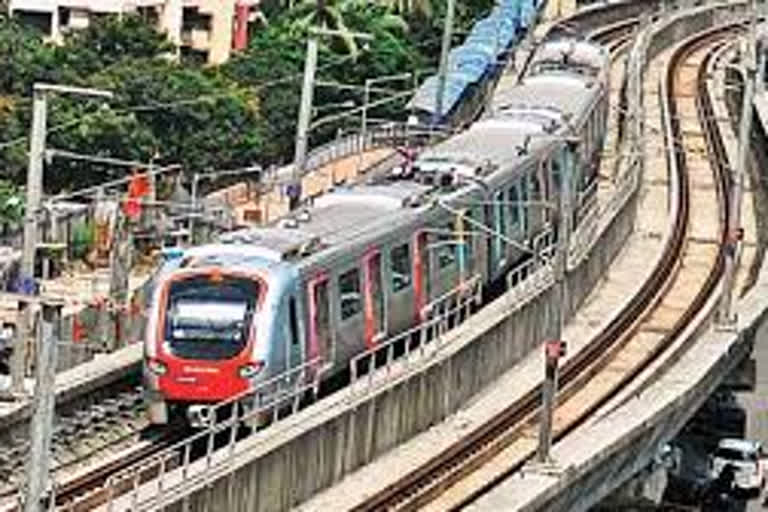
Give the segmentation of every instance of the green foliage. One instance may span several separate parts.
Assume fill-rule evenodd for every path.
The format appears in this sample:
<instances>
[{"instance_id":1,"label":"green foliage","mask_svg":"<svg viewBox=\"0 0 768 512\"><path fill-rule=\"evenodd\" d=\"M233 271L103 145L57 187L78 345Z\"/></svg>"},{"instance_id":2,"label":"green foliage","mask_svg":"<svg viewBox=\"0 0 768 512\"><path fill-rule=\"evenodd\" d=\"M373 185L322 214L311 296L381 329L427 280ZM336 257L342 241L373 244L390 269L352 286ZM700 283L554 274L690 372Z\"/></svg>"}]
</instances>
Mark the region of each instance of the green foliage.
<instances>
[{"instance_id":1,"label":"green foliage","mask_svg":"<svg viewBox=\"0 0 768 512\"><path fill-rule=\"evenodd\" d=\"M11 181L0 179L0 222L10 224L17 224L22 220L24 209L24 202L22 193Z\"/></svg>"},{"instance_id":2,"label":"green foliage","mask_svg":"<svg viewBox=\"0 0 768 512\"><path fill-rule=\"evenodd\" d=\"M95 229L93 223L87 221L83 221L74 226L72 233L72 254L75 259L81 259L85 258L93 244L95 236Z\"/></svg>"},{"instance_id":3,"label":"green foliage","mask_svg":"<svg viewBox=\"0 0 768 512\"><path fill-rule=\"evenodd\" d=\"M6 146L2 143L24 137L30 125L32 85L36 80L109 89L116 94L109 107L100 100L61 96L49 104L48 127L68 126L49 131L50 146L86 154L144 161L154 158L158 164L181 163L185 171L285 162L291 160L308 31L311 26L323 25L343 32L340 37L320 37L319 79L349 84L361 84L365 78L436 66L445 1L441 0L395 0L372 3L359 0L299 0L288 10L282 0L271 0L265 3L268 26L252 27L249 48L219 68L208 68L184 62L177 63L165 58L172 48L164 37L137 17L108 17L67 35L62 46L47 45L36 31L0 17L0 134L0 176L20 184L25 173L28 142ZM124 175L127 171L74 160L55 159L46 167L46 189L77 188ZM315 105L338 103L352 99L361 106L363 93L318 87L315 92ZM458 4L458 27L491 8L493 0L473 0ZM313 132L313 143L320 143L334 136L338 128L358 125L359 117L344 125L330 124ZM404 101L370 111L371 117L394 117L401 115ZM350 32L366 32L375 37L364 47ZM392 84L392 88L405 88L411 84ZM2 206L2 184L0 180L0 211Z\"/></svg>"}]
</instances>

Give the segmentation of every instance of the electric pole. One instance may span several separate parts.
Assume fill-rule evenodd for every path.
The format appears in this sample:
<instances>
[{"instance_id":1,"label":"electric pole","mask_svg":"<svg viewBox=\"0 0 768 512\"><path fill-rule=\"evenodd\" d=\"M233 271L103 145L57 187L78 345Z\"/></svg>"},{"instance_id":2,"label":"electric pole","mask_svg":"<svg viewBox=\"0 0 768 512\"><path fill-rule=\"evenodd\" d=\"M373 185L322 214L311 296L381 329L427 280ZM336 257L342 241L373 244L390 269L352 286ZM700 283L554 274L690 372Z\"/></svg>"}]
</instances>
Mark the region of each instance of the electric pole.
<instances>
[{"instance_id":1,"label":"electric pole","mask_svg":"<svg viewBox=\"0 0 768 512\"><path fill-rule=\"evenodd\" d=\"M20 292L30 295L36 294L36 285L34 276L35 258L38 234L38 216L42 197L44 161L46 141L47 109L47 96L48 92L112 98L112 93L99 90L40 83L35 83L33 87L33 114L30 138L30 145L27 180L22 252L20 274ZM11 393L18 396L24 394L24 379L26 371L27 344L31 323L31 318L28 304L23 301L19 303L16 336L11 365Z\"/></svg>"},{"instance_id":2,"label":"electric pole","mask_svg":"<svg viewBox=\"0 0 768 512\"><path fill-rule=\"evenodd\" d=\"M447 10L444 22L444 28L441 47L441 51L438 76L438 82L436 94L436 101L435 110L433 118L433 125L442 118L445 92L447 79L448 67L448 55L450 51L453 32L453 26L455 6L455 0L447 0Z\"/></svg>"},{"instance_id":3,"label":"electric pole","mask_svg":"<svg viewBox=\"0 0 768 512\"><path fill-rule=\"evenodd\" d=\"M307 56L306 54L299 116L295 140L295 148L294 163L289 184L286 189L289 200L289 209L293 210L298 207L301 197L301 181L305 170L309 131L313 108L313 101L318 52L318 35L341 35L340 31L314 28L309 31L307 43ZM352 38L367 40L374 39L371 35L363 33L351 33Z\"/></svg>"},{"instance_id":4,"label":"electric pole","mask_svg":"<svg viewBox=\"0 0 768 512\"><path fill-rule=\"evenodd\" d=\"M294 163L290 182L286 190L289 200L289 210L297 209L301 196L301 182L305 166L308 141L309 124L312 110L314 91L314 83L317 65L318 45L317 35L310 31L307 43L307 54L305 60L305 64L300 107L296 134Z\"/></svg>"},{"instance_id":5,"label":"electric pole","mask_svg":"<svg viewBox=\"0 0 768 512\"><path fill-rule=\"evenodd\" d=\"M537 456L538 462L543 463L549 462L549 454L552 442L552 434L553 412L557 396L559 359L565 355L566 343L563 338L565 328L568 299L567 280L567 264L572 215L571 210L571 193L574 162L572 156L575 149L569 142L567 150L562 153L563 160L559 204L555 211L558 222L557 253L555 273L556 286L559 294L555 328L555 339L547 341L545 345L545 377L542 387L542 402L538 451Z\"/></svg>"},{"instance_id":6,"label":"electric pole","mask_svg":"<svg viewBox=\"0 0 768 512\"><path fill-rule=\"evenodd\" d=\"M54 510L52 506L46 508L43 498L52 488L49 475L50 469L51 442L55 410L55 378L57 362L57 345L60 338L60 321L62 302L42 303L41 317L36 330L36 346L35 385L33 401L33 415L30 427L30 451L26 471L24 512L42 512L46 510ZM49 499L53 499L53 492L49 493Z\"/></svg>"},{"instance_id":7,"label":"electric pole","mask_svg":"<svg viewBox=\"0 0 768 512\"><path fill-rule=\"evenodd\" d=\"M756 67L755 59L756 31L754 4L753 11L743 62L745 74L745 81L739 131L739 143L736 166L732 181L730 208L730 213L727 226L725 252L725 267L723 289L718 312L718 326L726 328L735 327L737 319L732 310L732 306L736 272L738 267L741 240L743 236L743 229L741 225L741 205L749 154L751 133L753 102L755 89Z\"/></svg>"},{"instance_id":8,"label":"electric pole","mask_svg":"<svg viewBox=\"0 0 768 512\"><path fill-rule=\"evenodd\" d=\"M20 293L35 294L34 266L38 232L37 218L41 202L43 165L46 140L47 106L47 92L35 83L33 90L33 115L31 129L27 179L22 251L19 280ZM20 302L17 321L15 344L11 359L11 392L16 395L24 395L24 379L26 371L27 342L31 325L31 317L28 303Z\"/></svg>"}]
</instances>

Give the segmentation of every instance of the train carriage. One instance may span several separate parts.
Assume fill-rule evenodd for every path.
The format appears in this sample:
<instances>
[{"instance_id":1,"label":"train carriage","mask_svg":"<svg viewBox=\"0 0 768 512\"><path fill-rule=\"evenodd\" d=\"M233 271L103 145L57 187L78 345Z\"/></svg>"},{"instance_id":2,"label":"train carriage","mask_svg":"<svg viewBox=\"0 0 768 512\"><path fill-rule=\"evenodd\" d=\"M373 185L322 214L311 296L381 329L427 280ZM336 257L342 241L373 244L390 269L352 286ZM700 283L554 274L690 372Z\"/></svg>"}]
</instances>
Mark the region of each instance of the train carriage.
<instances>
[{"instance_id":1,"label":"train carriage","mask_svg":"<svg viewBox=\"0 0 768 512\"><path fill-rule=\"evenodd\" d=\"M165 424L173 416L186 416L192 425L199 423L207 406L252 388L264 380L313 360L321 360L328 376L344 370L352 357L425 320L425 305L476 276L488 287L504 282L505 274L530 255L536 240L554 231L552 211L541 204L556 205L566 183L581 201L594 182L593 159L598 155L605 122L607 89L604 54L591 43L559 41L554 49L544 42L537 65L519 83L495 92L491 115L459 134L425 151L407 172L395 172L374 182L342 188L322 196L274 225L237 231L221 237L219 243L188 249L167 264L155 291L145 342L145 378L152 422Z\"/></svg>"}]
</instances>

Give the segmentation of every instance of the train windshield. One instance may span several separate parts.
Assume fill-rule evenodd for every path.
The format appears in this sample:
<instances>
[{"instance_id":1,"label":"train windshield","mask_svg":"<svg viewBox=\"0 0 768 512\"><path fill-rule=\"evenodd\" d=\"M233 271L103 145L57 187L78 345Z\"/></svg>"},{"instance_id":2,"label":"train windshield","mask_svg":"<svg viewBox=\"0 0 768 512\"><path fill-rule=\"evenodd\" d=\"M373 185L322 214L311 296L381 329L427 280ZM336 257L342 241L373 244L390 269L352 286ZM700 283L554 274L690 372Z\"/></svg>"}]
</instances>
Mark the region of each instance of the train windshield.
<instances>
[{"instance_id":1,"label":"train windshield","mask_svg":"<svg viewBox=\"0 0 768 512\"><path fill-rule=\"evenodd\" d=\"M172 354L181 358L206 360L227 359L233 357L243 350L247 343L252 318L258 298L258 283L248 279L225 277L213 280L207 276L189 278L174 282L170 286L166 311L165 332L167 342Z\"/></svg>"}]
</instances>

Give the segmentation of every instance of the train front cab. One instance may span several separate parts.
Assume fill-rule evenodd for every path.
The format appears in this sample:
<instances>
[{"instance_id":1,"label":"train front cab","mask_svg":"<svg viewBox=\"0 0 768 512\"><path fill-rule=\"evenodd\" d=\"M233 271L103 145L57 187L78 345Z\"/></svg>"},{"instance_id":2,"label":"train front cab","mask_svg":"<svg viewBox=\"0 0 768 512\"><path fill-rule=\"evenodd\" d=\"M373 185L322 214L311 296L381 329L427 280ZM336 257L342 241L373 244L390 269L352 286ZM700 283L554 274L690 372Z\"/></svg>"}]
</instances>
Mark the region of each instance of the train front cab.
<instances>
[{"instance_id":1,"label":"train front cab","mask_svg":"<svg viewBox=\"0 0 768 512\"><path fill-rule=\"evenodd\" d=\"M145 338L144 382L150 422L157 425L184 421L193 426L204 426L209 420L210 405L232 398L249 390L254 383L286 365L292 354L272 350L274 343L273 322L296 314L295 299L273 304L275 296L280 301L281 283L259 272L232 270L215 267L175 272L156 289L152 312ZM287 321L276 325L295 328L296 322ZM266 313L275 310L279 318ZM301 354L293 354L293 358L299 359ZM298 340L299 332L292 334Z\"/></svg>"}]
</instances>

